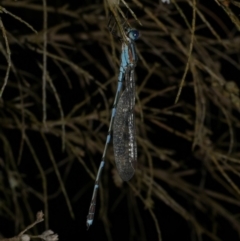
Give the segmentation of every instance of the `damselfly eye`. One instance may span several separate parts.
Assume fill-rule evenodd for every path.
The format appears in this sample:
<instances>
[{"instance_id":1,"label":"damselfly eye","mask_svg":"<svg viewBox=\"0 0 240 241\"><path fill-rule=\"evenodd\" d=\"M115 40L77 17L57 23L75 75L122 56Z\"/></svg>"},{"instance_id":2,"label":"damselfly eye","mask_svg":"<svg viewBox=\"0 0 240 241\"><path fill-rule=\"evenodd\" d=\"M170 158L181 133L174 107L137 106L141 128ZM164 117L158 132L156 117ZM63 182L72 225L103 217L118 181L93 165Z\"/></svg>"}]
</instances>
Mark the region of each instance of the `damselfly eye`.
<instances>
[{"instance_id":1,"label":"damselfly eye","mask_svg":"<svg viewBox=\"0 0 240 241\"><path fill-rule=\"evenodd\" d=\"M140 35L138 30L133 29L128 32L128 36L131 40L135 40L134 41L138 39Z\"/></svg>"}]
</instances>

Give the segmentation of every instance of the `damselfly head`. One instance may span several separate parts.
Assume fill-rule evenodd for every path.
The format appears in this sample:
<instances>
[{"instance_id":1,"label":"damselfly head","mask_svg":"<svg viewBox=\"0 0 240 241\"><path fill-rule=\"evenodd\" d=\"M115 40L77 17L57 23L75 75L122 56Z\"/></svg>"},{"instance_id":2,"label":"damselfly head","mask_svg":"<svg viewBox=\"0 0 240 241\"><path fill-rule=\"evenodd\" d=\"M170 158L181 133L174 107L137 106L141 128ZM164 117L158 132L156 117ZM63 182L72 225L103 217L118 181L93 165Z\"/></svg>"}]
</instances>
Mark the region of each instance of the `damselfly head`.
<instances>
[{"instance_id":1,"label":"damselfly head","mask_svg":"<svg viewBox=\"0 0 240 241\"><path fill-rule=\"evenodd\" d=\"M136 40L140 37L140 34L138 30L134 29L128 29L127 34L127 35L130 39L135 41Z\"/></svg>"}]
</instances>

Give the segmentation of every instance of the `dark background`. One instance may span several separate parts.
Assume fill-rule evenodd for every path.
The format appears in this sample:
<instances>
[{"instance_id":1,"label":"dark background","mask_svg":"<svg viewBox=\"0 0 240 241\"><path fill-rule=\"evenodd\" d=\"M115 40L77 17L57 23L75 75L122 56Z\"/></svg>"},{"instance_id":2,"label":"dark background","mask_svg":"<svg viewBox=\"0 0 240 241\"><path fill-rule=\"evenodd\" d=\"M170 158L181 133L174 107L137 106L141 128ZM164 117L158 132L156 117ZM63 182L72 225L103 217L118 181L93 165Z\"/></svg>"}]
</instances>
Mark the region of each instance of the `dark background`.
<instances>
[{"instance_id":1,"label":"dark background","mask_svg":"<svg viewBox=\"0 0 240 241\"><path fill-rule=\"evenodd\" d=\"M239 33L226 12L214 1L197 1L197 7L224 43L219 42L203 20L198 16L196 20L195 43L208 52L209 56L198 47L193 49L193 57L203 63L213 63L217 65L208 67L219 77L226 81L222 86L213 88L214 77L199 67L199 75L202 81L204 101L206 109L203 125L209 131L196 146L192 149L195 124L197 99L192 72L187 73L185 86L182 91L178 105L173 104L187 62L187 58L173 39L171 34L177 37L188 51L190 42L190 31L174 4L167 5L157 1L142 1L144 9L131 2L130 6L143 25L139 26L129 12L129 22L141 32L141 38L135 43L141 55L136 70L137 88L139 88L136 106L136 115L139 164L136 174L130 182L117 184L112 145L107 154L106 166L103 170L94 223L90 229L86 231L86 220L94 183L86 168L95 175L100 161L107 133L111 107L115 91L119 63L113 56L113 51L119 58L121 42L117 39L112 40L107 28L109 17L102 1L48 1L48 52L77 65L93 77L78 72L72 65L53 57L48 56L48 73L54 84L61 102L66 122L66 147L62 152L60 113L54 93L49 83L47 83L47 129L42 125L42 71L38 64L42 62L42 54L37 51L43 48L42 35L43 15L41 2L36 1L28 2L1 1L1 6L28 22L39 32L37 36L22 23L7 14L3 13L1 18L7 31L13 65L6 88L1 101L0 210L0 232L5 237L11 237L16 235L33 220L37 211L44 210L42 180L34 156L21 131L25 125L25 133L33 148L47 179L49 222L39 224L30 233L39 234L48 228L59 234L59 240L157 240L156 223L157 222L161 232L162 240L239 240L240 227L239 218L239 111L231 98L239 98L235 91L231 93L226 91L226 82L233 81L236 85L237 92L239 87ZM74 218L70 215L51 156L42 135L46 137L73 210ZM186 0L177 2L191 25L192 17L192 9ZM214 153L220 153L238 161L232 162L226 158L227 167L218 159L219 167L214 160ZM6 58L1 53L1 84L6 70ZM145 12L146 8L166 27L167 33ZM146 176L152 178L152 193L148 193L150 186L146 185ZM229 7L239 19L239 9L231 3ZM236 187L227 181L220 170L224 169ZM231 135L231 130L234 134L234 142L230 150ZM70 116L75 105L83 104ZM149 207L156 217L155 221L148 209ZM216 192L219 196L211 196L209 192ZM161 187L164 191L156 191L156 186ZM150 72L145 63L155 70ZM156 96L147 100L154 92ZM11 181L15 183L15 188L11 187ZM189 116L189 121L181 116ZM147 79L142 89L141 84Z\"/></svg>"}]
</instances>

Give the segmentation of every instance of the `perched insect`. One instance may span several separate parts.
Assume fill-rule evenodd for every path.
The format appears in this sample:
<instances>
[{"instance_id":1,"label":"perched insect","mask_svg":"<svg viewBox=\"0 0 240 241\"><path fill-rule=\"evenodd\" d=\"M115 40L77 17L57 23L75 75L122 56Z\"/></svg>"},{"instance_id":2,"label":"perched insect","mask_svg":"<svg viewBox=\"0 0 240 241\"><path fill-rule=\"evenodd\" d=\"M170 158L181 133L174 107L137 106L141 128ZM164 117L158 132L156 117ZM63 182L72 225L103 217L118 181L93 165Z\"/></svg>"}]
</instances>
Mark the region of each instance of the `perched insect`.
<instances>
[{"instance_id":1,"label":"perched insect","mask_svg":"<svg viewBox=\"0 0 240 241\"><path fill-rule=\"evenodd\" d=\"M137 164L137 152L135 128L135 117L134 113L135 99L135 84L134 71L138 58L135 47L135 42L139 37L139 31L135 29L125 28L125 38L122 39L121 61L118 78L118 83L113 105L111 117L107 136L102 158L95 181L95 183L92 197L86 223L88 228L92 225L95 213L97 194L101 175L105 162L107 149L111 139L112 132L113 130L113 143L116 166L119 174L123 181L127 181L133 177ZM123 84L126 87L122 93Z\"/></svg>"}]
</instances>

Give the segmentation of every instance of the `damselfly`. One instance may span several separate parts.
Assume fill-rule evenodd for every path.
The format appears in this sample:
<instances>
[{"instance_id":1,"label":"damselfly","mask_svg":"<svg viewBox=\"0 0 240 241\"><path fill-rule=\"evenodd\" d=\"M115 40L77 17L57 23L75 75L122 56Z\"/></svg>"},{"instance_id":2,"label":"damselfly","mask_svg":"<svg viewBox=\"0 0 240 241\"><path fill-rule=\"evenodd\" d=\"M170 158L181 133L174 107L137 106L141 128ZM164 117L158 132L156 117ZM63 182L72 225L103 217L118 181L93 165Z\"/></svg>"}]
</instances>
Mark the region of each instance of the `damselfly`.
<instances>
[{"instance_id":1,"label":"damselfly","mask_svg":"<svg viewBox=\"0 0 240 241\"><path fill-rule=\"evenodd\" d=\"M114 101L112 111L108 132L102 158L95 181L94 188L86 223L88 228L92 225L95 212L97 193L99 186L100 177L104 166L107 149L111 139L111 133L113 129L113 140L115 160L117 169L120 176L124 181L128 181L134 174L137 162L137 153L135 129L135 118L134 114L135 98L135 85L134 70L136 66L137 59L138 59L135 47L135 42L133 42L139 38L139 33L136 29L125 28L126 40L122 42L121 61L118 78L118 83ZM125 84L125 88L122 94L121 93L123 84Z\"/></svg>"}]
</instances>

